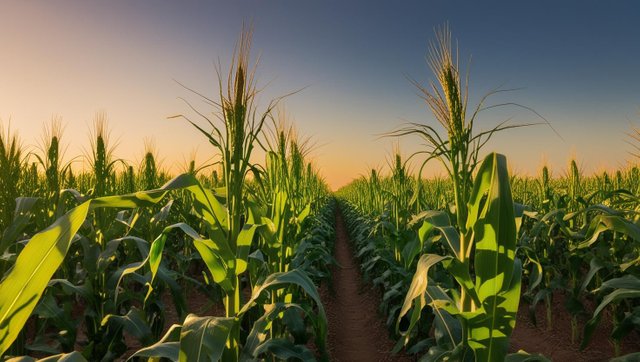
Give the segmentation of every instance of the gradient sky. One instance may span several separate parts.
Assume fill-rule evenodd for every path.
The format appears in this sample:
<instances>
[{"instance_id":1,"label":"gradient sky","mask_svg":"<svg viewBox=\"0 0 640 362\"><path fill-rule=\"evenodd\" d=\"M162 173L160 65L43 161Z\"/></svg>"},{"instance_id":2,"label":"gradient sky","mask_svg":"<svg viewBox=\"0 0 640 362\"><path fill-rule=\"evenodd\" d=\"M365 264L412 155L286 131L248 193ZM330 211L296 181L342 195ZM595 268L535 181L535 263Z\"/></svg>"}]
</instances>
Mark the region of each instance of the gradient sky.
<instances>
[{"instance_id":1,"label":"gradient sky","mask_svg":"<svg viewBox=\"0 0 640 362\"><path fill-rule=\"evenodd\" d=\"M494 103L515 102L534 109L550 121L562 138L543 125L501 133L485 148L506 154L513 170L534 174L545 159L557 175L563 172L568 159L574 154L586 173L624 165L630 160L627 132L640 124L640 3L632 0L604 1L382 1L131 1L103 2L71 1L0 1L0 118L19 133L25 145L36 145L44 126L55 114L63 118L68 158L81 154L89 145L89 126L98 111L106 112L113 135L119 142L116 154L133 162L142 158L145 138L154 140L166 168L177 170L195 149L201 162L212 156L213 149L189 124L166 117L189 111L176 97L189 95L174 79L213 97L217 94L216 61L226 69L243 21L254 23L253 54L262 56L257 79L264 86L263 101L305 87L285 101L286 110L302 134L310 136L318 144L311 155L331 186L337 188L373 167L383 167L395 141L376 137L408 121L437 124L407 78L425 83L432 77L424 59L435 27L448 22L458 43L463 64L470 58L471 104L493 87L523 88L492 99ZM476 125L485 130L509 117L515 124L539 121L531 113L512 107L485 114ZM399 147L405 155L421 148L417 138L401 138Z\"/></svg>"}]
</instances>

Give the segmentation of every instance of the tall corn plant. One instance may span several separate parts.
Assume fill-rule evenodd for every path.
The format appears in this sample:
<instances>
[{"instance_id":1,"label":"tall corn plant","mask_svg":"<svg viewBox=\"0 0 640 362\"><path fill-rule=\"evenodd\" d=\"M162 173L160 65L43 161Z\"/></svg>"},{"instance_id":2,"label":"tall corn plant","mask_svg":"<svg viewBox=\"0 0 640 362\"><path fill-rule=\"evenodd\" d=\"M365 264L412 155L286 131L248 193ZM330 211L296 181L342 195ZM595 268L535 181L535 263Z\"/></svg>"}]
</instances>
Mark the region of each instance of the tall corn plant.
<instances>
[{"instance_id":1,"label":"tall corn plant","mask_svg":"<svg viewBox=\"0 0 640 362\"><path fill-rule=\"evenodd\" d=\"M261 292L270 288L297 285L316 301L319 311L319 318L316 324L321 349L323 350L326 318L313 284L304 273L296 271L270 274L260 285L254 286L254 292L247 304L241 305L239 276L247 270L249 253L256 231L263 228L259 207L251 207L252 195L246 193L246 177L251 174L260 179L260 170L249 160L266 121L279 100L270 101L264 112L258 113L255 101L257 90L254 80L255 65L250 69L249 60L252 32L243 30L235 52L225 88L220 77L219 101L214 101L194 92L216 108L216 115L221 123L217 124L188 103L191 108L209 124L211 131L206 130L184 115L174 116L185 119L204 135L221 155L220 170L225 185L214 194L211 190L202 190L204 199L198 200L209 240L205 242L199 239L195 244L210 270L216 283L220 284L224 291L225 318L205 317L199 321L212 329L204 333L215 343L223 342L226 346L221 358L226 361L235 361L247 353L255 358L265 338L262 328L267 328L283 309L296 307L290 303L275 303L271 305L278 311L266 313L255 325L257 336L250 335L243 347L240 340L240 321L245 312L254 305ZM181 359L195 355L187 350L181 350ZM198 334L203 330L186 322L182 329L198 328ZM269 348L278 348L276 340L266 343ZM202 348L196 344L189 348Z\"/></svg>"},{"instance_id":2,"label":"tall corn plant","mask_svg":"<svg viewBox=\"0 0 640 362\"><path fill-rule=\"evenodd\" d=\"M515 258L516 238L516 228L513 204L506 165L506 158L498 154L489 154L480 167L470 197L467 229L472 233L473 252L463 259L461 244L463 237L450 222L446 213L437 211L426 211L419 216L424 219L421 228L421 237L427 239L434 231L443 234L449 255L426 254L421 257L415 274L401 310L398 322L413 309L409 317L410 323L408 330L402 332L407 336L419 318L421 309L428 305L432 307L441 329L448 332L446 345L454 351L440 350L439 358L450 352L452 357L467 360L474 356L477 361L504 360L508 347L508 338L515 325L515 319L520 297L521 263ZM429 274L429 269L440 262L459 284L459 292L449 294L432 280ZM452 321L451 316L457 317L459 323ZM467 296L469 303L462 299Z\"/></svg>"},{"instance_id":3,"label":"tall corn plant","mask_svg":"<svg viewBox=\"0 0 640 362\"><path fill-rule=\"evenodd\" d=\"M264 186L265 192L264 201L269 207L263 220L267 227L263 235L265 243L265 251L268 255L272 270L281 272L289 270L290 261L296 250L301 236L302 224L311 211L311 199L305 194L312 186L307 184L308 180L305 171L305 157L308 151L308 139L304 140L300 139L293 126L288 126L284 120L282 111L280 114L280 122L275 125L271 140L265 139L268 147L264 180Z\"/></svg>"},{"instance_id":4,"label":"tall corn plant","mask_svg":"<svg viewBox=\"0 0 640 362\"><path fill-rule=\"evenodd\" d=\"M3 126L0 122L0 232L8 227L13 217L13 212L15 208L15 200L19 195L19 188L23 167L23 155L21 143L16 133L12 133L9 125L5 131Z\"/></svg>"},{"instance_id":5,"label":"tall corn plant","mask_svg":"<svg viewBox=\"0 0 640 362\"><path fill-rule=\"evenodd\" d=\"M92 174L92 195L99 197L110 194L113 190L114 185L115 167L121 160L114 158L114 147L110 142L110 134L106 114L103 112L99 112L94 119L92 133L90 140L90 150L86 153L85 157L91 168Z\"/></svg>"},{"instance_id":6,"label":"tall corn plant","mask_svg":"<svg viewBox=\"0 0 640 362\"><path fill-rule=\"evenodd\" d=\"M407 208L410 204L412 193L412 180L408 174L408 168L405 161L403 162L399 149L396 149L392 157L392 161L389 161L389 166L392 172L389 187L392 201L391 208L396 230L399 230L405 227L408 221L408 214L409 210Z\"/></svg>"},{"instance_id":7,"label":"tall corn plant","mask_svg":"<svg viewBox=\"0 0 640 362\"><path fill-rule=\"evenodd\" d=\"M145 147L144 156L142 161L139 166L139 170L140 182L143 190L147 190L154 189L160 186L159 184L159 173L157 161L157 153L156 149L155 144L152 140L145 140Z\"/></svg>"},{"instance_id":8,"label":"tall corn plant","mask_svg":"<svg viewBox=\"0 0 640 362\"><path fill-rule=\"evenodd\" d=\"M63 188L65 183L64 177L70 172L71 162L63 162L64 152L62 145L62 137L63 129L60 117L55 117L48 126L45 126L42 140L39 151L41 152L35 154L38 163L44 172L45 179L44 196L47 210L45 210L47 218L46 219L47 225L62 214L57 212L59 207L60 192Z\"/></svg>"},{"instance_id":9,"label":"tall corn plant","mask_svg":"<svg viewBox=\"0 0 640 362\"><path fill-rule=\"evenodd\" d=\"M238 240L244 224L243 220L247 211L242 200L247 196L244 192L246 176L255 170L250 160L254 145L274 105L270 103L264 113L258 114L254 103L257 90L254 81L255 66L251 70L249 61L252 33L243 31L234 55L226 86L223 85L219 69L219 101L207 100L218 109L216 115L223 125L218 125L201 113L211 128L210 133L190 119L182 115L176 117L184 118L204 135L217 150L221 156L221 169L225 182L223 196L226 201L226 218L214 221L220 225L208 225L212 228L221 227L228 245L234 254L243 249ZM240 311L240 287L237 275L231 279L225 300L226 317L233 317ZM232 339L232 350L238 342L237 336ZM233 270L239 266L231 266Z\"/></svg>"},{"instance_id":10,"label":"tall corn plant","mask_svg":"<svg viewBox=\"0 0 640 362\"><path fill-rule=\"evenodd\" d=\"M37 182L37 169L35 180L30 180L25 176L27 169L24 158L23 149L17 134L11 132L10 125L5 130L1 122L0 124L0 254L4 254L12 244L13 235L18 234L28 223L29 217L27 211L22 216L20 198L21 186L27 186L37 188L32 184ZM4 274L5 270L10 266L8 260L0 260L0 279ZM27 203L32 205L34 198L21 198ZM18 225L13 225L17 222Z\"/></svg>"},{"instance_id":11,"label":"tall corn plant","mask_svg":"<svg viewBox=\"0 0 640 362\"><path fill-rule=\"evenodd\" d=\"M431 125L415 124L391 133L396 136L416 134L423 138L429 147L427 161L437 159L442 162L453 184L456 221L451 225L448 216L445 212L427 211L419 216L423 221L419 235L424 240L435 232L443 234L450 255L425 254L421 258L398 319L398 329L402 318L412 310L408 329L402 332L408 340L410 330L415 326L423 307L430 304L436 315L436 326L448 333L447 349L439 346L441 352L435 355L453 357L483 361L502 360L506 355L509 336L515 324L515 315L519 302L521 266L515 259L516 233L513 205L505 157L495 154L487 155L478 172L477 179L473 182L473 174L479 162L479 152L494 133L514 126L501 124L488 131L474 133L473 127L477 116L483 109L485 100L491 93L483 98L470 117L467 117L468 84L462 84L458 68L458 61L452 50L450 33L447 27L437 32L437 41L430 46L429 64L438 81L425 88L416 83L425 101L446 133L444 138ZM430 268L440 262L458 283L459 289L448 294L431 280L428 273ZM457 325L458 333L453 332Z\"/></svg>"}]
</instances>

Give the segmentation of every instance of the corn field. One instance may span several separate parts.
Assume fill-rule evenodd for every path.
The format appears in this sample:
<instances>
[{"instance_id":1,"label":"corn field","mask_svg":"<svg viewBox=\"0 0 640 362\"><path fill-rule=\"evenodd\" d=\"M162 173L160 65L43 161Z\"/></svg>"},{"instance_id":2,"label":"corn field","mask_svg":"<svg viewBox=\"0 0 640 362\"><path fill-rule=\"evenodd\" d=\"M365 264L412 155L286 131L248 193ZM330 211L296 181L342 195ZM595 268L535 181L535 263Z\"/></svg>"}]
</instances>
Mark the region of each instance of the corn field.
<instances>
[{"instance_id":1,"label":"corn field","mask_svg":"<svg viewBox=\"0 0 640 362\"><path fill-rule=\"evenodd\" d=\"M96 114L85 153L70 160L64 156L65 130L57 117L45 125L40 144L31 152L7 123L0 127L0 353L5 361L161 361L330 360L330 328L321 290L331 285L336 228L336 214L342 214L363 278L380 293L379 313L395 346L392 354L422 361L548 361L548 357L535 350L514 350L511 337L520 324L519 311L525 310L531 324L555 329L558 298L571 321L570 338L576 349L590 348L596 329L605 327L615 361L638 361L640 352L624 347L627 340L639 338L640 326L640 170L637 166L586 176L572 160L563 174L554 175L544 166L537 177L510 175L506 155L490 152L486 141L523 125L503 125L481 132L475 122L486 98L472 109L467 109L467 90L448 28L437 31L428 60L435 79L430 86L415 85L438 124L409 124L388 132L387 138L419 137L425 144L426 161L394 151L386 169L374 169L333 193L311 158L312 144L287 119L278 97L264 105L256 100L259 88L251 51L252 31L244 31L237 42L230 70L218 69L220 92L214 100L185 87L185 91L203 99L209 110L187 103L184 112L170 118L196 130L210 145L212 165L198 165L193 158L177 176L162 167L156 146L147 141L140 164L132 164L117 156L105 113ZM425 178L422 173L437 161L446 169L446 177ZM258 149L266 155L261 163L250 159ZM203 300L206 307L193 307L195 299Z\"/></svg>"}]
</instances>

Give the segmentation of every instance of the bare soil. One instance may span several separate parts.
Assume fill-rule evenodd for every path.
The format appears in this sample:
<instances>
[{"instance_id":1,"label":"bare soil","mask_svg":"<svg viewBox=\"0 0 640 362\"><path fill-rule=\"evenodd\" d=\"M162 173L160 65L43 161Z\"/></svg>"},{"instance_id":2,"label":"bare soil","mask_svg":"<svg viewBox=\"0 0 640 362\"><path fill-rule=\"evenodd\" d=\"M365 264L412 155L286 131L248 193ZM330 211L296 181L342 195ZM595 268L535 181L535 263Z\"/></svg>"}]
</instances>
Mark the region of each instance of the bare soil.
<instances>
[{"instance_id":1,"label":"bare soil","mask_svg":"<svg viewBox=\"0 0 640 362\"><path fill-rule=\"evenodd\" d=\"M578 333L575 344L571 340L571 316L564 307L565 297L562 293L556 292L553 297L551 326L547 326L546 315L546 308L543 302L536 307L537 326L533 324L529 316L529 304L521 300L516 325L511 337L511 351L515 352L521 349L531 353L539 353L555 361L570 361L574 362L583 361L607 361L615 356L614 346L608 337L612 329L611 317L605 312L603 318L596 329L588 346L581 352L579 348L581 342L584 325L590 316L583 316L578 318ZM640 337L636 332L631 332L621 343L621 355L640 351Z\"/></svg>"},{"instance_id":2,"label":"bare soil","mask_svg":"<svg viewBox=\"0 0 640 362\"><path fill-rule=\"evenodd\" d=\"M337 211L336 216L336 238L334 255L339 265L332 268L332 288L325 285L321 288L321 294L328 318L328 347L332 361L412 361L407 356L391 356L391 351L395 344L389 337L382 318L377 311L380 300L380 295L368 285L364 284L359 271L359 263L354 257L341 213Z\"/></svg>"}]
</instances>

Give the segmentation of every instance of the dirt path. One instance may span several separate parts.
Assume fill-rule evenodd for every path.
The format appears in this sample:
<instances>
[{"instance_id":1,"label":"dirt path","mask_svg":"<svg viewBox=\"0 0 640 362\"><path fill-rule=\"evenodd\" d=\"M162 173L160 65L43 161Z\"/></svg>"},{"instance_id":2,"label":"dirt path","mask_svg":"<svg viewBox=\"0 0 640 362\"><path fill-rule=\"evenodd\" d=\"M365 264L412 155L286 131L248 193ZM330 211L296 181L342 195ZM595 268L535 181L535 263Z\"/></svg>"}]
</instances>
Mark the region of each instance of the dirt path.
<instances>
[{"instance_id":1,"label":"dirt path","mask_svg":"<svg viewBox=\"0 0 640 362\"><path fill-rule=\"evenodd\" d=\"M395 343L389 339L385 325L377 309L381 297L370 286L363 283L359 269L358 262L354 257L341 213L337 210L336 217L336 233L335 256L339 265L332 269L333 293L325 286L322 291L323 300L327 313L329 325L329 335L328 340L332 361L410 361L405 357L391 356L390 352Z\"/></svg>"}]
</instances>

